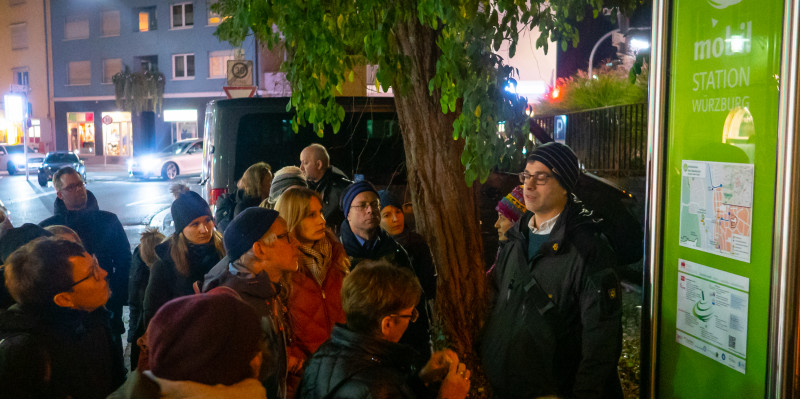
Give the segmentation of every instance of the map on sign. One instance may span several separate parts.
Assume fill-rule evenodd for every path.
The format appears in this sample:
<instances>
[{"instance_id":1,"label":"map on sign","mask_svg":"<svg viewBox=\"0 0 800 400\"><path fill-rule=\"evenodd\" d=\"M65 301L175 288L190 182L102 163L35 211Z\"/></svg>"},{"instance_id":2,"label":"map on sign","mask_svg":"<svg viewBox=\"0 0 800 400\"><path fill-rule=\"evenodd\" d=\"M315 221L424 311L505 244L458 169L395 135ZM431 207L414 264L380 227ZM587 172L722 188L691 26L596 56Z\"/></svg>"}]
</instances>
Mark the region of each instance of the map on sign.
<instances>
[{"instance_id":1,"label":"map on sign","mask_svg":"<svg viewBox=\"0 0 800 400\"><path fill-rule=\"evenodd\" d=\"M680 232L680 245L750 263L754 169L753 164L722 163L684 160L682 164Z\"/></svg>"}]
</instances>

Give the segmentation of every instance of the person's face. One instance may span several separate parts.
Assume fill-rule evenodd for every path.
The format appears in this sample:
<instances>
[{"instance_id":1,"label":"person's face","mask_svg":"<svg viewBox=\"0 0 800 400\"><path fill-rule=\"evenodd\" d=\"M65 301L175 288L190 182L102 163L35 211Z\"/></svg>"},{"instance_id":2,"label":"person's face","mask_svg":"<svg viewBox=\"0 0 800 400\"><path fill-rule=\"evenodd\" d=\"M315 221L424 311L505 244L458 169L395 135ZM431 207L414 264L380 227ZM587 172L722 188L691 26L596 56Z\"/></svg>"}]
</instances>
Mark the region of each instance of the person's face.
<instances>
[{"instance_id":1,"label":"person's face","mask_svg":"<svg viewBox=\"0 0 800 400\"><path fill-rule=\"evenodd\" d=\"M194 244L207 244L211 239L213 234L214 226L215 226L212 218L208 216L201 216L193 220L184 228L182 232L188 241Z\"/></svg>"},{"instance_id":2,"label":"person's face","mask_svg":"<svg viewBox=\"0 0 800 400\"><path fill-rule=\"evenodd\" d=\"M325 220L322 214L322 207L320 201L315 197L311 197L308 210L306 215L300 222L295 229L296 236L299 241L305 243L312 243L322 239L325 235Z\"/></svg>"},{"instance_id":3,"label":"person's face","mask_svg":"<svg viewBox=\"0 0 800 400\"><path fill-rule=\"evenodd\" d=\"M529 174L545 179L546 183L536 183L536 179L532 178L528 179L524 182L524 197L526 208L536 214L548 217L554 213L560 212L566 203L567 193L565 189L560 185L553 175L551 170L542 163L538 161L526 163L525 171Z\"/></svg>"},{"instance_id":4,"label":"person's face","mask_svg":"<svg viewBox=\"0 0 800 400\"><path fill-rule=\"evenodd\" d=\"M381 212L381 220L380 225L385 231L391 235L398 235L403 233L404 227L404 215L402 209L390 205L384 207Z\"/></svg>"},{"instance_id":5,"label":"person's face","mask_svg":"<svg viewBox=\"0 0 800 400\"><path fill-rule=\"evenodd\" d=\"M107 272L101 268L97 262L96 258L86 253L81 256L75 256L68 258L72 265L72 273L74 285L71 291L63 293L69 300L67 307L90 312L106 304L110 296L109 284L106 280Z\"/></svg>"},{"instance_id":6,"label":"person's face","mask_svg":"<svg viewBox=\"0 0 800 400\"><path fill-rule=\"evenodd\" d=\"M384 317L381 328L384 339L397 344L407 329L416 312L414 307L412 306L389 316Z\"/></svg>"},{"instance_id":7,"label":"person's face","mask_svg":"<svg viewBox=\"0 0 800 400\"><path fill-rule=\"evenodd\" d=\"M374 233L375 229L379 227L380 222L379 207L380 206L377 194L370 191L366 191L358 194L351 203L347 219L353 232L364 238L368 233Z\"/></svg>"},{"instance_id":8,"label":"person's face","mask_svg":"<svg viewBox=\"0 0 800 400\"><path fill-rule=\"evenodd\" d=\"M322 178L322 174L321 167L322 162L316 158L315 152L310 149L304 149L300 155L300 166L301 172L303 172L309 180L313 181L317 181Z\"/></svg>"},{"instance_id":9,"label":"person's face","mask_svg":"<svg viewBox=\"0 0 800 400\"><path fill-rule=\"evenodd\" d=\"M267 232L265 237L273 233L277 238L269 245L265 245L260 241L260 245L264 246L265 261L266 270L272 282L277 282L283 273L288 272L295 272L298 268L298 247L299 243L289 231L284 218L278 217Z\"/></svg>"},{"instance_id":10,"label":"person's face","mask_svg":"<svg viewBox=\"0 0 800 400\"><path fill-rule=\"evenodd\" d=\"M501 241L507 240L505 233L513 226L513 222L508 219L504 216L498 212L498 218L494 226L497 230L499 239Z\"/></svg>"},{"instance_id":11,"label":"person's face","mask_svg":"<svg viewBox=\"0 0 800 400\"><path fill-rule=\"evenodd\" d=\"M63 201L68 210L79 210L85 207L87 200L87 194L84 183L78 174L68 173L70 174L65 174L60 177L61 185L61 189L57 191L57 197Z\"/></svg>"}]
</instances>

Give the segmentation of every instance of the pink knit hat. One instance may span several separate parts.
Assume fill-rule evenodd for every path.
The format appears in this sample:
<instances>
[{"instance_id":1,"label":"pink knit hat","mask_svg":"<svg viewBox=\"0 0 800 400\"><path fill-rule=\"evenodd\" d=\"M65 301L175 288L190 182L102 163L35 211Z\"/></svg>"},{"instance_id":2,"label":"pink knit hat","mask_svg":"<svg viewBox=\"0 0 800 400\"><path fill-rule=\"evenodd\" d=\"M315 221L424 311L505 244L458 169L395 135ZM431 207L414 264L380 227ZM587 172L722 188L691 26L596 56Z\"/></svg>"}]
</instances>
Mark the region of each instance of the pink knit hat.
<instances>
[{"instance_id":1,"label":"pink knit hat","mask_svg":"<svg viewBox=\"0 0 800 400\"><path fill-rule=\"evenodd\" d=\"M524 203L523 190L521 185L515 187L510 193L500 200L495 208L498 213L499 213L512 222L515 222L520 219L523 214L527 211Z\"/></svg>"}]
</instances>

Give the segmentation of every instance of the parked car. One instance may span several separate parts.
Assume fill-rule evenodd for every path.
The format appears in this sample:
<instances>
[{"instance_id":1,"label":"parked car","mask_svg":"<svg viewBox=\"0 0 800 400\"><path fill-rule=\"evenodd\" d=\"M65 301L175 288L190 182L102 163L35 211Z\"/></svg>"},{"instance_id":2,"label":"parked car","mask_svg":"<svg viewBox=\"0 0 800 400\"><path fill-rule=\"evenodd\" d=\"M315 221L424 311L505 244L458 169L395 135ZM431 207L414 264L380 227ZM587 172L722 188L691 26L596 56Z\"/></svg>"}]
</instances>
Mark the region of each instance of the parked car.
<instances>
[{"instance_id":1,"label":"parked car","mask_svg":"<svg viewBox=\"0 0 800 400\"><path fill-rule=\"evenodd\" d=\"M56 151L54 152L48 152L44 159L44 161L38 171L38 182L42 187L46 187L49 181L51 181L53 176L60 168L69 166L75 169L81 175L84 182L86 182L86 172L84 163L75 153L67 151Z\"/></svg>"},{"instance_id":2,"label":"parked car","mask_svg":"<svg viewBox=\"0 0 800 400\"><path fill-rule=\"evenodd\" d=\"M203 139L189 139L176 142L168 146L159 152L131 159L128 163L128 172L130 176L137 177L147 178L160 176L168 180L174 179L180 175L198 174L201 172Z\"/></svg>"},{"instance_id":3,"label":"parked car","mask_svg":"<svg viewBox=\"0 0 800 400\"><path fill-rule=\"evenodd\" d=\"M24 148L22 144L13 145L7 144L0 144L0 171L4 170L8 171L9 175L14 175L19 172L25 173L25 161ZM29 145L28 150L28 171L36 173L41 165L45 155L40 153L33 147Z\"/></svg>"}]
</instances>

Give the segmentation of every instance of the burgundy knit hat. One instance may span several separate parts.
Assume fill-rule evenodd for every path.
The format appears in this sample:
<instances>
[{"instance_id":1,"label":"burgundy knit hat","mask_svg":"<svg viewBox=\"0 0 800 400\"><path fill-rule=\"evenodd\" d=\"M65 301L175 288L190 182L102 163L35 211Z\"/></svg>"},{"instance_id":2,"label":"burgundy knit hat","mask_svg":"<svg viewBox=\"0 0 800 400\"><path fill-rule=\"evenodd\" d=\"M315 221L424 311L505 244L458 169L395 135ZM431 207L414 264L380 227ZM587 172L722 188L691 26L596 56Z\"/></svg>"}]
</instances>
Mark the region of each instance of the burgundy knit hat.
<instances>
[{"instance_id":1,"label":"burgundy knit hat","mask_svg":"<svg viewBox=\"0 0 800 400\"><path fill-rule=\"evenodd\" d=\"M522 185L515 187L511 192L499 201L495 209L499 213L509 220L513 223L520 219L523 214L527 211L524 201Z\"/></svg>"},{"instance_id":2,"label":"burgundy knit hat","mask_svg":"<svg viewBox=\"0 0 800 400\"><path fill-rule=\"evenodd\" d=\"M206 293L180 297L170 301L160 308L150 322L147 335L147 342L149 350L149 362L153 374L160 378L178 381L191 381L211 385L230 385L254 376L250 362L260 349L260 340L262 336L259 319L253 309L228 290L224 288L217 288Z\"/></svg>"}]
</instances>

